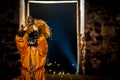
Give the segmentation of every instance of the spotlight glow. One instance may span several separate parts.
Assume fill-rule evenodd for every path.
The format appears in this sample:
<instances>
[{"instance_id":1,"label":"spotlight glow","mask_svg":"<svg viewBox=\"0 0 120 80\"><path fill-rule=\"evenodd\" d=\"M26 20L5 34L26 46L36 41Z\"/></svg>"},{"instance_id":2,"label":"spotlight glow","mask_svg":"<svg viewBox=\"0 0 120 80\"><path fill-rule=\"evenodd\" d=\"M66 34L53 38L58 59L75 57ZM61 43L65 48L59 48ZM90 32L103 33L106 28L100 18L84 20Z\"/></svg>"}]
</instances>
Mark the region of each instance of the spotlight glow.
<instances>
[{"instance_id":1,"label":"spotlight glow","mask_svg":"<svg viewBox=\"0 0 120 80\"><path fill-rule=\"evenodd\" d=\"M72 66L74 67L75 65L73 62Z\"/></svg>"},{"instance_id":2,"label":"spotlight glow","mask_svg":"<svg viewBox=\"0 0 120 80\"><path fill-rule=\"evenodd\" d=\"M56 33L59 35L57 36L56 37L56 38L58 42L57 43L59 47L62 51L62 52L66 57L67 55L67 57L71 63L72 64L73 62L75 66L73 67L76 69L77 69L77 65L76 67L77 62L74 55L73 54L75 53L73 53L71 44L70 39L66 36L65 36L63 32L60 32L62 31L60 27L56 27L60 29L57 30L60 30ZM62 40L61 37L58 37L60 36L62 36Z\"/></svg>"}]
</instances>

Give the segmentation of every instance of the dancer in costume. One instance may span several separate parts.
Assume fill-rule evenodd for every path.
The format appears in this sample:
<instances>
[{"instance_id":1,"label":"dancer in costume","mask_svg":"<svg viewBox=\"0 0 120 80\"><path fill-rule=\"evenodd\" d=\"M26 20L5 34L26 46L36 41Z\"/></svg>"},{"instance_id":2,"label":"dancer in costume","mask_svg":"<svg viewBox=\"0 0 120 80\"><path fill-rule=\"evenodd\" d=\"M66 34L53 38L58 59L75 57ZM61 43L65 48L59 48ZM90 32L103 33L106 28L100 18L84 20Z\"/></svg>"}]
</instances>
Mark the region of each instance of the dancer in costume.
<instances>
[{"instance_id":1,"label":"dancer in costume","mask_svg":"<svg viewBox=\"0 0 120 80\"><path fill-rule=\"evenodd\" d=\"M46 80L45 75L45 68L44 68L46 61L46 59L48 51L48 44L46 40L46 39L50 37L50 29L48 25L47 25L45 21L36 19L34 19L30 16L29 18L28 16L28 22L25 27L23 26L19 27L18 32L15 38L16 44L21 56L21 62L22 66L21 71L21 76L17 79L20 80Z\"/></svg>"}]
</instances>

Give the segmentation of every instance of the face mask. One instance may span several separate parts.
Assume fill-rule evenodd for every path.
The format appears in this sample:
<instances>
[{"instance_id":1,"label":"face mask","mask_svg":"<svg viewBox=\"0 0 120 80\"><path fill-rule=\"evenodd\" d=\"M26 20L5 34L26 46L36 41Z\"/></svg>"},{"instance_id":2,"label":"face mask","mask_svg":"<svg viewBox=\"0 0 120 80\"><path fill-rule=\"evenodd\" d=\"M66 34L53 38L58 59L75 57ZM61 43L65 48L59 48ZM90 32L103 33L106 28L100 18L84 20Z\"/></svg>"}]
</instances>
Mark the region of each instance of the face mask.
<instances>
[{"instance_id":1,"label":"face mask","mask_svg":"<svg viewBox=\"0 0 120 80\"><path fill-rule=\"evenodd\" d=\"M29 32L27 40L27 44L30 46L36 46L37 44L37 40L38 36L37 31L33 31Z\"/></svg>"}]
</instances>

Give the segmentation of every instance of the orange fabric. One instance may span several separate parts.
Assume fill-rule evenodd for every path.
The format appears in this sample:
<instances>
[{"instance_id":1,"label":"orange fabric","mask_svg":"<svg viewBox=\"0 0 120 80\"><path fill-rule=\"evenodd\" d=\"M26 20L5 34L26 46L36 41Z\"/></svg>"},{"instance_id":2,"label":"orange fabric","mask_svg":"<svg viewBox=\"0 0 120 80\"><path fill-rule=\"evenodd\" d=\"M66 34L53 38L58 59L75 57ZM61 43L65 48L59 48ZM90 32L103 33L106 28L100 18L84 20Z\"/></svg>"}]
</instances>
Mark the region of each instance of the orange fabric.
<instances>
[{"instance_id":1,"label":"orange fabric","mask_svg":"<svg viewBox=\"0 0 120 80\"><path fill-rule=\"evenodd\" d=\"M26 32L23 37L21 37L17 35L16 36L15 38L16 44L21 56L21 61L22 65L21 74L17 79L18 80L31 80L30 73L31 72L30 65L32 64L33 67L34 65L34 69L32 70L33 76L32 78L35 78L32 80L46 80L45 77L44 73L45 71L44 67L45 65L47 55L48 49L48 45L46 39L50 37L50 29L48 25L47 25L45 21L36 19L34 21L34 25L39 29L37 30L42 30L40 37L39 36L37 43L39 44L35 47L31 47L27 45L27 41L28 33L32 31L33 29L33 25L29 26L27 30L26 31Z\"/></svg>"},{"instance_id":2,"label":"orange fabric","mask_svg":"<svg viewBox=\"0 0 120 80\"><path fill-rule=\"evenodd\" d=\"M35 71L33 71L34 75L34 80L46 80L44 74L44 70L45 72L44 68L46 60L48 49L48 45L45 37L42 35L38 38L38 46L34 48L27 45L26 41L24 40L27 38L28 34L26 32L23 38L18 36L17 34L15 38L17 46L17 47L21 55L21 61L23 68L24 68L26 69L22 69L21 74L24 78L24 80L31 80L30 77L30 61L29 63L30 57L29 57L31 53L32 65L34 65L34 63L36 60Z\"/></svg>"},{"instance_id":3,"label":"orange fabric","mask_svg":"<svg viewBox=\"0 0 120 80\"><path fill-rule=\"evenodd\" d=\"M24 79L22 80L31 80L30 77L30 61L29 63L30 57L29 57L31 53L32 65L34 65L34 63L36 63L35 68L34 72L33 70L34 76L34 80L46 80L44 74L45 69L44 68L46 60L48 49L48 45L45 37L42 35L38 38L38 46L34 48L27 45L26 41L25 40L26 36L27 38L27 34L26 32L23 38L18 36L17 34L15 38L17 46L17 47L21 55L21 62L23 67L21 71L21 75L22 75Z\"/></svg>"}]
</instances>

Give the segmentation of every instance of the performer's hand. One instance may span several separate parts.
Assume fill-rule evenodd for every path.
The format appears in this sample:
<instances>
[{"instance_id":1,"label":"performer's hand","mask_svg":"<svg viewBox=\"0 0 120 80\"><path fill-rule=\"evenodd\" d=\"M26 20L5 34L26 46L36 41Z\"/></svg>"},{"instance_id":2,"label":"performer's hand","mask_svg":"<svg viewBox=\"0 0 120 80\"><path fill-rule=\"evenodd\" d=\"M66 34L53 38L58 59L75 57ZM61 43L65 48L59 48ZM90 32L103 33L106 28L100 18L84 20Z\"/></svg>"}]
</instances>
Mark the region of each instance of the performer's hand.
<instances>
[{"instance_id":1,"label":"performer's hand","mask_svg":"<svg viewBox=\"0 0 120 80\"><path fill-rule=\"evenodd\" d=\"M23 27L23 31L26 31L28 28L28 26L24 26L26 27Z\"/></svg>"},{"instance_id":2,"label":"performer's hand","mask_svg":"<svg viewBox=\"0 0 120 80\"><path fill-rule=\"evenodd\" d=\"M20 31L26 31L28 27L26 26L21 25L19 28Z\"/></svg>"},{"instance_id":3,"label":"performer's hand","mask_svg":"<svg viewBox=\"0 0 120 80\"><path fill-rule=\"evenodd\" d=\"M36 31L38 31L38 28L34 25L33 24L33 29Z\"/></svg>"}]
</instances>

